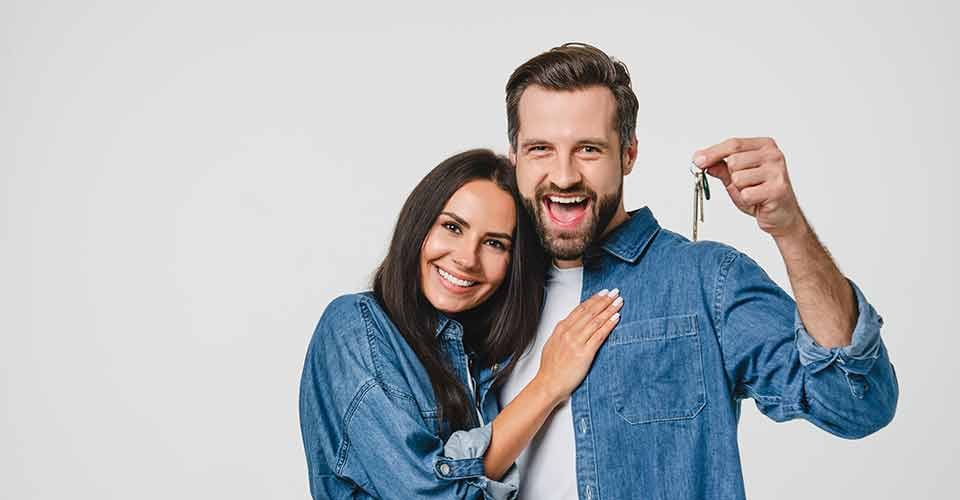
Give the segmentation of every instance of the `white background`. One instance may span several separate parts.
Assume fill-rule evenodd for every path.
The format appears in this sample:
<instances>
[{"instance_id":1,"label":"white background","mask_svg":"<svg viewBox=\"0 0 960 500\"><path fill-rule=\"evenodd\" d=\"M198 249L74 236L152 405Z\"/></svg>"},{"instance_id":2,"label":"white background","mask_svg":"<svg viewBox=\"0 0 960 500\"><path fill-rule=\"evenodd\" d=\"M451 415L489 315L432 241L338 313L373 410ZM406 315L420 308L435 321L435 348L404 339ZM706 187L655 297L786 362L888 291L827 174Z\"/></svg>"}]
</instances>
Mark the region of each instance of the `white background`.
<instances>
[{"instance_id":1,"label":"white background","mask_svg":"<svg viewBox=\"0 0 960 500\"><path fill-rule=\"evenodd\" d=\"M956 375L957 223L958 8L951 2L619 2L457 5L296 2L176 1L22 2L0 1L0 468L0 499L307 498L307 479L297 417L298 380L308 338L325 305L338 294L363 289L383 254L402 200L426 171L450 154L479 145L506 152L503 86L513 68L541 51L569 40L589 41L629 64L640 103L638 166L625 184L627 208L649 205L664 226L687 234L691 215L691 179L686 168L694 150L733 136L773 135L784 150L801 205L846 274L858 282L885 319L884 337L899 375L901 395L897 417L889 427L861 442L836 439L801 421L774 425L746 401L740 437L748 496L755 498L948 498L958 489ZM784 288L789 284L774 245L750 219L735 210L714 182L718 195L707 204L704 237L732 244L754 256Z\"/></svg>"}]
</instances>

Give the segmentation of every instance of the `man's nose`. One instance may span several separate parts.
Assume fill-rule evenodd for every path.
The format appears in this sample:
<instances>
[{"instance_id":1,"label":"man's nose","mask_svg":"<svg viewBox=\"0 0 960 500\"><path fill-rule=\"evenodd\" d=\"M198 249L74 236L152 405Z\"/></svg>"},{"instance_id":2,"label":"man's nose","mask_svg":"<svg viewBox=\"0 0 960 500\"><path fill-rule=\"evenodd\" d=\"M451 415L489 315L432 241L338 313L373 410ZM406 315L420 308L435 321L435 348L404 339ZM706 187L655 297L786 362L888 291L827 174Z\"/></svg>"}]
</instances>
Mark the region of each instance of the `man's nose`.
<instances>
[{"instance_id":1,"label":"man's nose","mask_svg":"<svg viewBox=\"0 0 960 500\"><path fill-rule=\"evenodd\" d=\"M562 155L554 166L550 171L549 180L560 189L567 189L581 182L582 178L579 169L568 156Z\"/></svg>"}]
</instances>

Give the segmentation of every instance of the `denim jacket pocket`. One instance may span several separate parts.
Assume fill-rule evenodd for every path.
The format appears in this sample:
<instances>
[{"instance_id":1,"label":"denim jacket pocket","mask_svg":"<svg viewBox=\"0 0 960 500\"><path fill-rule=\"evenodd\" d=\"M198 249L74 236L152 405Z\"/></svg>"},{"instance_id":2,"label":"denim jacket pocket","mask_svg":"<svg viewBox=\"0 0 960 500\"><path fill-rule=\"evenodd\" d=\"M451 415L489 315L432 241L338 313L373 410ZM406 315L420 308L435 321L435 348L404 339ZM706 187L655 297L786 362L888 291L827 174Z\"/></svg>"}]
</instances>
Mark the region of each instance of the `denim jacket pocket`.
<instances>
[{"instance_id":1,"label":"denim jacket pocket","mask_svg":"<svg viewBox=\"0 0 960 500\"><path fill-rule=\"evenodd\" d=\"M680 315L634 321L622 324L613 331L607 341L611 362L614 411L629 424L639 424L690 419L698 415L706 403L701 347L698 331L696 315Z\"/></svg>"}]
</instances>

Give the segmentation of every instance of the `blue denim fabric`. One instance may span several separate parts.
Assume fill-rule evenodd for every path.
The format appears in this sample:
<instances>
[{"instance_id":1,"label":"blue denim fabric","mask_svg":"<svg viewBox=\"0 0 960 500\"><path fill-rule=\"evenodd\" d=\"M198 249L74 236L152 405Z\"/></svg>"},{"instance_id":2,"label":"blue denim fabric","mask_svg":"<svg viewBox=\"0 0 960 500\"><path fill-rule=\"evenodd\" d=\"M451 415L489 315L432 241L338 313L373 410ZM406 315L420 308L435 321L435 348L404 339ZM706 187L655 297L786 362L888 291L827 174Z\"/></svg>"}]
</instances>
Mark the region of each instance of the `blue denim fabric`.
<instances>
[{"instance_id":1,"label":"blue denim fabric","mask_svg":"<svg viewBox=\"0 0 960 500\"><path fill-rule=\"evenodd\" d=\"M316 499L511 499L517 495L518 473L514 465L499 482L484 477L483 455L491 439L491 422L499 410L497 398L489 392L500 364L480 370L472 367L477 396L475 401L485 424L470 430L450 434L446 422L439 422L432 388L425 369L371 293L340 296L326 308L310 342L301 380L300 397L300 424L307 461L311 494ZM469 365L462 341L463 331L459 322L441 316L437 331L438 340L465 388L469 387Z\"/></svg>"},{"instance_id":2,"label":"blue denim fabric","mask_svg":"<svg viewBox=\"0 0 960 500\"><path fill-rule=\"evenodd\" d=\"M745 499L737 439L741 399L753 398L761 412L777 422L801 418L839 437L860 438L884 427L893 417L899 392L896 377L879 334L882 320L854 284L859 313L851 346L829 349L818 346L800 321L794 301L749 257L721 243L691 241L660 227L648 208L636 211L585 260L582 294L584 300L602 289L619 288L625 300L620 321L598 353L586 379L571 396L576 445L576 469L581 500L616 499Z\"/></svg>"}]
</instances>

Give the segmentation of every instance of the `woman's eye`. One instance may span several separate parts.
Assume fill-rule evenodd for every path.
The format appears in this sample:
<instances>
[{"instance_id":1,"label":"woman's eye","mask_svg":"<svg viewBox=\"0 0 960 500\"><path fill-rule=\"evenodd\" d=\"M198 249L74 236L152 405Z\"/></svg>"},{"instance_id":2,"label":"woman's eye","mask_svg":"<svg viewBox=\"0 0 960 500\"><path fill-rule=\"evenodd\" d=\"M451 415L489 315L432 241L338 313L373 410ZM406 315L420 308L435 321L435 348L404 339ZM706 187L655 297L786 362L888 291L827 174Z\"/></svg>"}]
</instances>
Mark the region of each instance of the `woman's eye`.
<instances>
[{"instance_id":1,"label":"woman's eye","mask_svg":"<svg viewBox=\"0 0 960 500\"><path fill-rule=\"evenodd\" d=\"M497 240L487 240L487 245L488 245L501 250L505 250L507 248L506 247L501 241Z\"/></svg>"},{"instance_id":2,"label":"woman's eye","mask_svg":"<svg viewBox=\"0 0 960 500\"><path fill-rule=\"evenodd\" d=\"M444 228L454 233L458 234L462 233L460 228L457 224L450 222L446 222L442 224Z\"/></svg>"}]
</instances>

